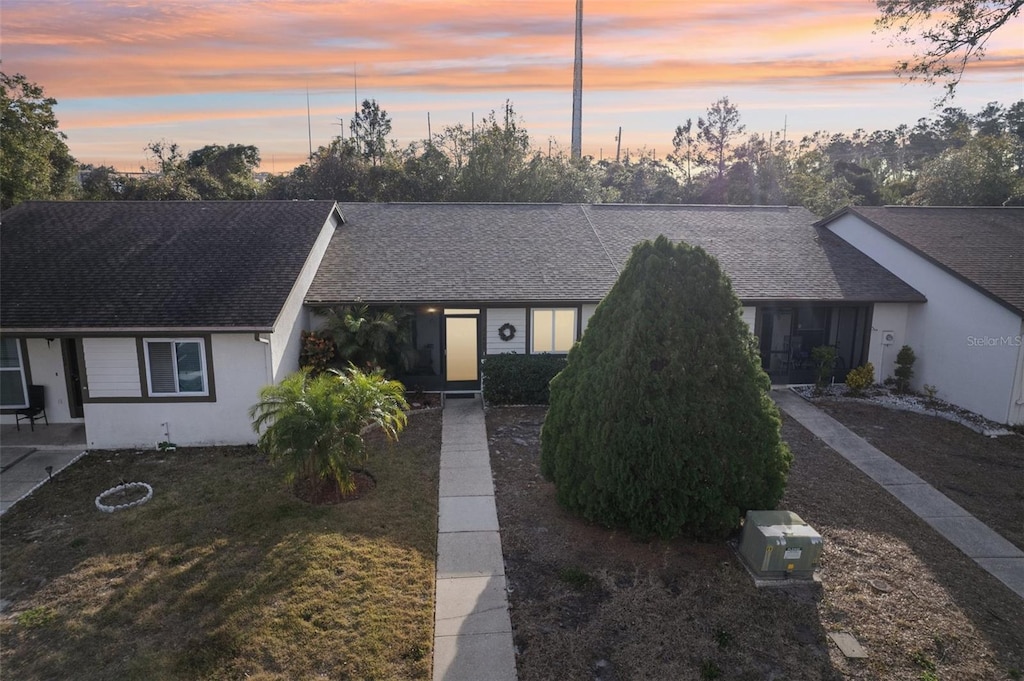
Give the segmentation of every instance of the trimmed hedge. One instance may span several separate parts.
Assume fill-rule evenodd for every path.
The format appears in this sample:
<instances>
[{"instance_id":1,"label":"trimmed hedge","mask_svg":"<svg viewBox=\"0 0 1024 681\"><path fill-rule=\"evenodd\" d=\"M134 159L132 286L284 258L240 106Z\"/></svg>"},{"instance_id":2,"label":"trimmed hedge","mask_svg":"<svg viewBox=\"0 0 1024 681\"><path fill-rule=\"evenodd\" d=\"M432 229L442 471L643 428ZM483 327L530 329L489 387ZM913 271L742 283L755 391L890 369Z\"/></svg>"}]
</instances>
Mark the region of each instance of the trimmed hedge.
<instances>
[{"instance_id":1,"label":"trimmed hedge","mask_svg":"<svg viewBox=\"0 0 1024 681\"><path fill-rule=\"evenodd\" d=\"M549 404L549 386L550 380L566 366L566 357L562 355L541 354L527 355L509 353L488 355L483 362L483 397L489 404Z\"/></svg>"}]
</instances>

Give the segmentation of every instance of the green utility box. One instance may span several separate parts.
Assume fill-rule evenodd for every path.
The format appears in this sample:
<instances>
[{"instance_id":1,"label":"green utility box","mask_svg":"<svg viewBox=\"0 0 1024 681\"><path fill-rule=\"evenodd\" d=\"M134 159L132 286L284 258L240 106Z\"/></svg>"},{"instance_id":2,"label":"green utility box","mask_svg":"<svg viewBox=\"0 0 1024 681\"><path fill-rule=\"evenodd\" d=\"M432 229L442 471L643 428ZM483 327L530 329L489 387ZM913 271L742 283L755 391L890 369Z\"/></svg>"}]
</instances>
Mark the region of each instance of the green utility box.
<instances>
[{"instance_id":1,"label":"green utility box","mask_svg":"<svg viewBox=\"0 0 1024 681\"><path fill-rule=\"evenodd\" d=\"M819 566L822 549L822 540L819 534L794 513L787 511L747 511L738 547L739 555L756 579L812 579L814 572Z\"/></svg>"}]
</instances>

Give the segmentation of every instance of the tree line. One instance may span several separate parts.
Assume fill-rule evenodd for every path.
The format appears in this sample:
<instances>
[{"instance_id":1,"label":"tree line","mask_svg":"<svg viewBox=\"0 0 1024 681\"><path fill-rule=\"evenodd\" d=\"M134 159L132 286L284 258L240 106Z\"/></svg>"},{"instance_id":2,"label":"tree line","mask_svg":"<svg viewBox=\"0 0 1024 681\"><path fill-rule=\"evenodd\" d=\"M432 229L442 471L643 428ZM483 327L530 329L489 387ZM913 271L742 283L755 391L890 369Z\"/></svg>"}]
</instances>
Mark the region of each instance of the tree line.
<instances>
[{"instance_id":1,"label":"tree line","mask_svg":"<svg viewBox=\"0 0 1024 681\"><path fill-rule=\"evenodd\" d=\"M674 130L672 154L658 159L649 150L628 151L618 159L573 159L552 141L540 150L509 101L474 125L454 124L427 138L402 147L391 137L391 118L375 100L365 100L349 122L349 130L314 150L307 162L282 175L259 174L260 154L256 145L212 144L185 153L176 143L160 140L147 145L147 165L137 173L124 173L107 166L81 166L71 157L53 112L56 102L23 76L2 75L3 127L0 185L4 209L26 199L177 200L330 199L346 202L586 202L802 205L821 216L846 205L1024 205L1024 99L1006 106L993 101L975 114L953 106L895 129L846 133L817 132L795 140L780 132L747 134L738 106L724 96L695 118L689 117Z\"/></svg>"}]
</instances>

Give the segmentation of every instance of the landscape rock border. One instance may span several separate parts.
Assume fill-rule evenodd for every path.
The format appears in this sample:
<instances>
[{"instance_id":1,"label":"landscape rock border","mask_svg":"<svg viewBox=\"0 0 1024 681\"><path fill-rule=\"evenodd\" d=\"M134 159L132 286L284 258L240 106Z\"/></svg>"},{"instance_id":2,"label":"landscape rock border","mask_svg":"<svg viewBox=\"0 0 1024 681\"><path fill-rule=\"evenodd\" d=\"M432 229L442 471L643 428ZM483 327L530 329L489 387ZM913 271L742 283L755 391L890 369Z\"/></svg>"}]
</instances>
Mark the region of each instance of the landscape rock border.
<instances>
[{"instance_id":1,"label":"landscape rock border","mask_svg":"<svg viewBox=\"0 0 1024 681\"><path fill-rule=\"evenodd\" d=\"M134 507L144 504L152 498L153 494L153 489L149 484L142 482L127 482L106 490L95 498L95 505L101 511L109 513ZM136 500L126 504L114 505L104 505L101 500L105 497L116 493L125 491L131 489L140 489L145 490L144 496Z\"/></svg>"},{"instance_id":2,"label":"landscape rock border","mask_svg":"<svg viewBox=\"0 0 1024 681\"><path fill-rule=\"evenodd\" d=\"M876 387L859 396L850 395L846 386L842 384L835 384L820 390L813 385L800 385L790 386L791 391L810 402L823 398L859 401L873 403L893 410L906 411L927 415L958 423L986 437L1000 437L1014 434L1006 426L989 420L979 415L939 399L927 399L914 394L900 394Z\"/></svg>"}]
</instances>

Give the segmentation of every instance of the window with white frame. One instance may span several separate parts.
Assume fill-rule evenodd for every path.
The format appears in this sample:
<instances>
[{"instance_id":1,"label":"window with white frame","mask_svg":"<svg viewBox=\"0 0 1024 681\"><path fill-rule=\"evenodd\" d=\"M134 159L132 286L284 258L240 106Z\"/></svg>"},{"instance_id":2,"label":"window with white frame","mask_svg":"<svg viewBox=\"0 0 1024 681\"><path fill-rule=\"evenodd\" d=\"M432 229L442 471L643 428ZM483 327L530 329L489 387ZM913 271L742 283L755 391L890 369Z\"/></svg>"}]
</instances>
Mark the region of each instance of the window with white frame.
<instances>
[{"instance_id":1,"label":"window with white frame","mask_svg":"<svg viewBox=\"0 0 1024 681\"><path fill-rule=\"evenodd\" d=\"M208 384L205 347L204 339L146 339L144 342L149 394L156 397L167 396L208 396Z\"/></svg>"},{"instance_id":2,"label":"window with white frame","mask_svg":"<svg viewBox=\"0 0 1024 681\"><path fill-rule=\"evenodd\" d=\"M21 344L17 338L0 338L0 407L16 409L28 407L27 387Z\"/></svg>"},{"instance_id":3,"label":"window with white frame","mask_svg":"<svg viewBox=\"0 0 1024 681\"><path fill-rule=\"evenodd\" d=\"M573 308L534 308L532 312L531 324L532 352L537 353L568 353L576 339L576 331L577 325L576 318L577 310Z\"/></svg>"}]
</instances>

